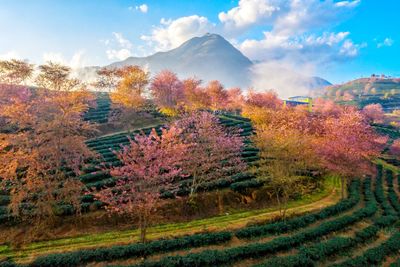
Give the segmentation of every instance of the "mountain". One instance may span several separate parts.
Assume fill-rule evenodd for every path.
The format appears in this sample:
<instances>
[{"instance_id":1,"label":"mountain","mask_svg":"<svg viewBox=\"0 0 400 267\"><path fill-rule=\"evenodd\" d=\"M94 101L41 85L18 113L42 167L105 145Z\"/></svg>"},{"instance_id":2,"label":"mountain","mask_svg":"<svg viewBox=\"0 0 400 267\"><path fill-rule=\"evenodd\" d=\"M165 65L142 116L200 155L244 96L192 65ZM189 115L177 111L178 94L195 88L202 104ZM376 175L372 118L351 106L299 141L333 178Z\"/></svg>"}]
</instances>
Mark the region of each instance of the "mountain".
<instances>
[{"instance_id":1,"label":"mountain","mask_svg":"<svg viewBox=\"0 0 400 267\"><path fill-rule=\"evenodd\" d=\"M160 72L161 70L168 69L178 74L180 78L185 78L194 76L205 81L216 80L220 80L225 86L230 87L235 86L246 87L250 85L249 74L249 70L253 63L238 50L222 37L216 34L207 34L201 37L195 37L187 41L178 47L169 51L163 52L159 52L147 57L130 57L123 61L114 63L107 67L119 67L129 65L138 65L142 67L148 67L152 74Z\"/></svg>"},{"instance_id":2,"label":"mountain","mask_svg":"<svg viewBox=\"0 0 400 267\"><path fill-rule=\"evenodd\" d=\"M325 88L327 86L331 86L332 84L328 81L320 77L313 76L315 77L310 77L309 81L310 83L310 89L318 89Z\"/></svg>"},{"instance_id":3,"label":"mountain","mask_svg":"<svg viewBox=\"0 0 400 267\"><path fill-rule=\"evenodd\" d=\"M308 92L330 85L328 81L318 77L308 77L296 74L294 79L292 74L287 70L274 67L267 70L260 68L265 62L252 62L237 49L220 35L208 33L201 37L194 37L176 48L165 52L159 52L146 57L130 57L123 61L113 63L107 66L109 68L116 68L128 65L137 65L149 69L152 75L154 75L163 70L168 69L178 74L180 79L195 77L206 82L213 80L220 80L225 87L240 87L244 89L251 87L260 90L276 89L278 93L289 90L285 87L290 87L291 93L296 95ZM270 81L276 81L278 76L278 82L271 85Z\"/></svg>"}]
</instances>

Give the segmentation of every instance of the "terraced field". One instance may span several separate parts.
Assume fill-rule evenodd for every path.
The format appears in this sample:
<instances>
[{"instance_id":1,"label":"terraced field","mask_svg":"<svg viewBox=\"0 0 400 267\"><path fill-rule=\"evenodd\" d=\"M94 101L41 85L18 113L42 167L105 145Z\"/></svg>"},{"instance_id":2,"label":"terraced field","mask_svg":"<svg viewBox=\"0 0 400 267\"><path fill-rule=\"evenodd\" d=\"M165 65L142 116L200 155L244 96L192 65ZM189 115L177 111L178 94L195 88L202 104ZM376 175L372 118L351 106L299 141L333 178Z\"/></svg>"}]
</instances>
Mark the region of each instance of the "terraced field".
<instances>
[{"instance_id":1,"label":"terraced field","mask_svg":"<svg viewBox=\"0 0 400 267\"><path fill-rule=\"evenodd\" d=\"M348 197L344 200L315 212L281 221L247 226L238 229L196 234L170 239L158 240L143 244L136 243L92 249L82 249L77 251L41 256L30 262L28 266L382 266L387 266L398 261L400 250L400 227L399 176L395 177L392 171L383 169L378 165L378 176L373 179L369 177L363 180L354 180L348 188ZM14 263L8 262L2 266L19 266Z\"/></svg>"},{"instance_id":2,"label":"terraced field","mask_svg":"<svg viewBox=\"0 0 400 267\"><path fill-rule=\"evenodd\" d=\"M105 168L112 166L117 166L121 163L116 156L114 152L119 150L124 145L129 143L128 135L131 138L142 131L147 134L154 128L160 134L162 124L154 127L146 128L129 132L124 132L97 138L87 141L87 146L98 154L100 158L89 160L87 165L82 170L83 174L78 178L85 184L87 188L94 188L98 189L104 186L114 186L115 180ZM243 160L249 164L256 164L258 158L258 149L253 146L247 137L253 135L253 129L249 120L242 117L231 115L219 115L220 123L227 127L234 127L242 129L241 135L246 138L242 153ZM197 190L202 191L210 191L218 189L229 188L235 191L239 191L249 188L257 188L263 185L250 173L232 173L232 177L217 180L203 185ZM160 189L163 198L171 198L176 194L179 196L184 196L189 194L189 190L190 178L179 182L178 192L170 192L166 190ZM81 201L81 207L83 212L95 210L102 206L101 201L96 201L92 195L83 195ZM10 218L8 214L7 206L9 202L9 197L6 191L0 193L0 223L8 221ZM68 205L59 205L60 213L67 215L73 212L72 206ZM103 115L86 117L99 122L104 114ZM98 102L106 101L99 97ZM105 108L100 112L105 112L109 108ZM68 176L74 173L67 171Z\"/></svg>"},{"instance_id":3,"label":"terraced field","mask_svg":"<svg viewBox=\"0 0 400 267\"><path fill-rule=\"evenodd\" d=\"M84 119L85 121L89 121L95 123L105 123L108 121L110 112L111 110L111 101L108 93L103 93L99 92L96 96L96 107L92 108L88 108L90 109L84 114Z\"/></svg>"}]
</instances>

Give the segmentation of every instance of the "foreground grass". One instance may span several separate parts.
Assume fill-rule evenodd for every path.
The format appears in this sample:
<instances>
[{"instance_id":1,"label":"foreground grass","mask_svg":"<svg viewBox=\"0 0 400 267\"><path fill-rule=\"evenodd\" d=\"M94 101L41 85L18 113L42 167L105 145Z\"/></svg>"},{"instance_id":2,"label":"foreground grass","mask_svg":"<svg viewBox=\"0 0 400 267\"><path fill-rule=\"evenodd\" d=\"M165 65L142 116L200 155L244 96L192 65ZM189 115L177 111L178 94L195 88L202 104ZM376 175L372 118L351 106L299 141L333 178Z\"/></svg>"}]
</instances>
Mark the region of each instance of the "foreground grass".
<instances>
[{"instance_id":1,"label":"foreground grass","mask_svg":"<svg viewBox=\"0 0 400 267\"><path fill-rule=\"evenodd\" d=\"M18 249L14 249L6 245L0 247L0 259L5 258L11 258L18 262L23 263L29 262L39 255L77 250L86 248L101 247L138 242L139 231L136 229L131 230L115 231L102 233L85 235L39 242L35 242ZM208 231L212 231L231 230L240 228L252 223L269 220L277 216L279 213L278 207L272 207L270 208L247 211L240 211L232 214L228 214L204 219L195 220L188 222L157 225L149 228L147 238L151 240L174 237ZM297 200L289 201L287 213L290 216L297 215L318 210L330 205L334 204L340 200L340 185L338 177L327 177L324 181L323 189Z\"/></svg>"}]
</instances>

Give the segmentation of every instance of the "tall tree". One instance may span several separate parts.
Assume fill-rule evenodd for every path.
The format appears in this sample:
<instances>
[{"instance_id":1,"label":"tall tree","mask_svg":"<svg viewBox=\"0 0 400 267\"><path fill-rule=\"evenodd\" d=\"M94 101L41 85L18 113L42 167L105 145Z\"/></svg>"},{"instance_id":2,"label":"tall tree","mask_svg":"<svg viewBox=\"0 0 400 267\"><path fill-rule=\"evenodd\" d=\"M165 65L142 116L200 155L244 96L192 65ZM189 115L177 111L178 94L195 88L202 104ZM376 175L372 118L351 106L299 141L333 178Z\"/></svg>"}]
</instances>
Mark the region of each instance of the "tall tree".
<instances>
[{"instance_id":1,"label":"tall tree","mask_svg":"<svg viewBox=\"0 0 400 267\"><path fill-rule=\"evenodd\" d=\"M318 159L312 147L312 137L301 132L301 131L288 127L277 128L271 125L260 125L256 127L256 134L254 137L255 144L260 150L260 156L259 167L254 170L256 175L259 180L264 181L272 196L276 198L279 208L281 217L285 218L288 200L295 194L304 192L309 187L311 178L306 175L310 170L315 170L318 166Z\"/></svg>"},{"instance_id":2,"label":"tall tree","mask_svg":"<svg viewBox=\"0 0 400 267\"><path fill-rule=\"evenodd\" d=\"M46 64L39 66L40 73L36 78L36 83L39 87L51 90L58 91L66 91L79 90L83 88L81 83L79 80L70 78L71 72L71 68L60 64L51 62L47 62Z\"/></svg>"},{"instance_id":3,"label":"tall tree","mask_svg":"<svg viewBox=\"0 0 400 267\"><path fill-rule=\"evenodd\" d=\"M174 115L176 114L179 107L183 102L184 92L184 85L178 78L175 73L165 70L155 76L151 84L150 89L155 102L162 112L169 114Z\"/></svg>"},{"instance_id":4,"label":"tall tree","mask_svg":"<svg viewBox=\"0 0 400 267\"><path fill-rule=\"evenodd\" d=\"M121 74L119 70L115 68L101 68L96 72L98 76L97 80L94 85L99 88L103 90L106 90L110 92L116 88L121 79Z\"/></svg>"},{"instance_id":5,"label":"tall tree","mask_svg":"<svg viewBox=\"0 0 400 267\"><path fill-rule=\"evenodd\" d=\"M28 79L32 77L33 71L33 65L21 60L12 59L10 60L4 60L0 61L0 82L11 84L20 84L25 83Z\"/></svg>"},{"instance_id":6,"label":"tall tree","mask_svg":"<svg viewBox=\"0 0 400 267\"><path fill-rule=\"evenodd\" d=\"M110 173L114 176L119 177L116 186L103 189L96 194L97 198L105 203L108 211L112 213L118 213L126 215L133 219L136 214L139 218L140 240L145 243L146 238L146 230L159 200L160 187L171 189L173 180L178 178L183 175L181 166L186 153L187 145L180 143L179 136L182 133L179 129L172 127L171 128L162 130L162 135L158 135L154 129L148 137L143 133L135 136L134 140L130 140L130 145L125 147L120 151L116 153L123 165L112 169Z\"/></svg>"}]
</instances>

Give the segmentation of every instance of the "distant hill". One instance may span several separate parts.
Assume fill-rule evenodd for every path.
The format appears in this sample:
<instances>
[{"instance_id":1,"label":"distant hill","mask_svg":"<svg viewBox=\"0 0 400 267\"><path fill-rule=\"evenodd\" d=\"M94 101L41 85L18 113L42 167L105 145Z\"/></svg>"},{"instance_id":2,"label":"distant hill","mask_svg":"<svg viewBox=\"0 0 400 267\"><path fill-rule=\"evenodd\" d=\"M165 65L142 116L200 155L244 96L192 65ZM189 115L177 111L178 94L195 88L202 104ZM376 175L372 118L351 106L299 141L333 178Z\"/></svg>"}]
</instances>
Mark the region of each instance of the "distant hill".
<instances>
[{"instance_id":1,"label":"distant hill","mask_svg":"<svg viewBox=\"0 0 400 267\"><path fill-rule=\"evenodd\" d=\"M168 69L177 73L182 78L191 77L195 76L205 81L216 80L220 80L225 86L237 86L246 87L250 84L248 72L253 63L238 50L222 37L216 34L207 34L201 37L196 37L187 41L180 46L167 52L159 52L147 57L130 57L123 61L113 63L107 67L119 67L129 65L138 65L142 67L148 67L153 74L160 72L161 70Z\"/></svg>"},{"instance_id":2,"label":"distant hill","mask_svg":"<svg viewBox=\"0 0 400 267\"><path fill-rule=\"evenodd\" d=\"M378 103L382 105L385 111L389 112L395 109L400 109L400 78L376 77L372 77L368 78L362 78L350 81L344 84L328 86L324 90L324 95L329 98L346 102L353 102L361 107L373 103Z\"/></svg>"}]
</instances>

